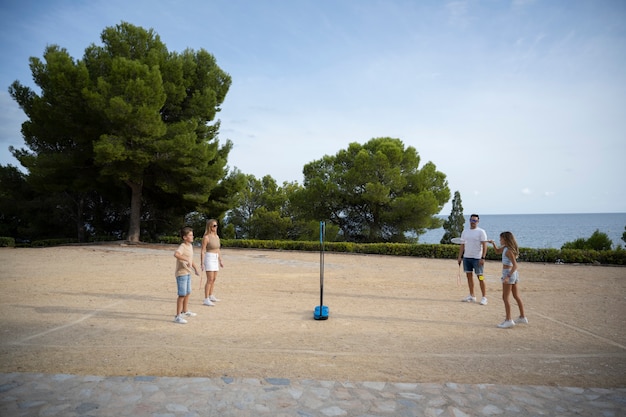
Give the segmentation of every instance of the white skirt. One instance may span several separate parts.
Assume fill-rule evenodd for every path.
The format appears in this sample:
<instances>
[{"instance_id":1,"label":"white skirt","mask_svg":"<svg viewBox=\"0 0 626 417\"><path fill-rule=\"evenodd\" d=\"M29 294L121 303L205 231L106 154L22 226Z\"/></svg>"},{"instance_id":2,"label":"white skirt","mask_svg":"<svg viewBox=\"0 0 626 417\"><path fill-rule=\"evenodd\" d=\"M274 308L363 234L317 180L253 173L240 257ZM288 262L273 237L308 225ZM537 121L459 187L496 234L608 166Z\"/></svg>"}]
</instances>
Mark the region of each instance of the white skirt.
<instances>
[{"instance_id":1,"label":"white skirt","mask_svg":"<svg viewBox=\"0 0 626 417\"><path fill-rule=\"evenodd\" d=\"M219 256L217 253L207 252L204 257L204 270L207 271L219 271Z\"/></svg>"}]
</instances>

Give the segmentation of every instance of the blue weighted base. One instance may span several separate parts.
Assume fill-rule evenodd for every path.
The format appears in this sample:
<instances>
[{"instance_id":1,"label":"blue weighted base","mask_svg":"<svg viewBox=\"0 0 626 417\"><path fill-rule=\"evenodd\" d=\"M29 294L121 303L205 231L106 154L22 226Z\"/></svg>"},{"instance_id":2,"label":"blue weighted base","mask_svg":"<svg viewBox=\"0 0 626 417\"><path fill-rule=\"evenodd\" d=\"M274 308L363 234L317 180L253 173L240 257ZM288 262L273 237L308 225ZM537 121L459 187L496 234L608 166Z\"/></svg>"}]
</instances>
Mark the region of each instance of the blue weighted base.
<instances>
[{"instance_id":1,"label":"blue weighted base","mask_svg":"<svg viewBox=\"0 0 626 417\"><path fill-rule=\"evenodd\" d=\"M314 319L317 320L324 320L328 319L329 311L329 310L328 306L316 306L314 310Z\"/></svg>"}]
</instances>

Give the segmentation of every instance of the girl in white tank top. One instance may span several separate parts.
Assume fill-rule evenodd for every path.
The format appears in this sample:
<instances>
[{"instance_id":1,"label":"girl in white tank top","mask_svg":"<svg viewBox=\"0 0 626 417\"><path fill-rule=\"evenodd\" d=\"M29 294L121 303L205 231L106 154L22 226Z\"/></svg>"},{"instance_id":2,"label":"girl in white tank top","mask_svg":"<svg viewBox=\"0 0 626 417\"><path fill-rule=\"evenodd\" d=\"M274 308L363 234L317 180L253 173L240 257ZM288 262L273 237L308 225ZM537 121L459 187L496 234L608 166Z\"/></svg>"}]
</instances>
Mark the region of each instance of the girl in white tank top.
<instances>
[{"instance_id":1,"label":"girl in white tank top","mask_svg":"<svg viewBox=\"0 0 626 417\"><path fill-rule=\"evenodd\" d=\"M511 232L506 231L500 234L500 246L499 248L493 240L489 241L493 246L496 253L502 253L502 274L501 278L502 286L502 296L505 307L505 320L497 326L500 328L510 328L518 324L528 324L528 320L525 316L523 303L518 290L519 277L517 259L519 252L518 245L514 236ZM518 305L520 314L518 318L513 321L511 317L511 309L509 297L512 294Z\"/></svg>"}]
</instances>

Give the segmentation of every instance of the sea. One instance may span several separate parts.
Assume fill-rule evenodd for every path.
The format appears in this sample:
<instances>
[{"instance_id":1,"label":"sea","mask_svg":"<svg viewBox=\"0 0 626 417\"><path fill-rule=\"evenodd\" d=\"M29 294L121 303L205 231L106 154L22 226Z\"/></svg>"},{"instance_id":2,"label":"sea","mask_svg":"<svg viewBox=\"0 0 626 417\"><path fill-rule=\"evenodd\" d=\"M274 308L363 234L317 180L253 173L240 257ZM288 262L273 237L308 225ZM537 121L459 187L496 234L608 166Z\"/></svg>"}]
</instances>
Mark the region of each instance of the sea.
<instances>
[{"instance_id":1,"label":"sea","mask_svg":"<svg viewBox=\"0 0 626 417\"><path fill-rule=\"evenodd\" d=\"M560 249L564 243L573 241L580 238L588 238L597 230L606 234L613 243L612 249L619 247L626 248L626 243L621 239L626 227L626 213L582 213L580 214L508 214L480 215L479 227L486 231L488 238L498 242L499 234L504 231L513 232L520 247L541 249L542 248L551 248ZM443 228L428 231L419 237L419 243L435 244L439 243L445 232ZM469 213L465 218L465 227L469 227ZM446 220L449 215L440 215L441 219Z\"/></svg>"}]
</instances>

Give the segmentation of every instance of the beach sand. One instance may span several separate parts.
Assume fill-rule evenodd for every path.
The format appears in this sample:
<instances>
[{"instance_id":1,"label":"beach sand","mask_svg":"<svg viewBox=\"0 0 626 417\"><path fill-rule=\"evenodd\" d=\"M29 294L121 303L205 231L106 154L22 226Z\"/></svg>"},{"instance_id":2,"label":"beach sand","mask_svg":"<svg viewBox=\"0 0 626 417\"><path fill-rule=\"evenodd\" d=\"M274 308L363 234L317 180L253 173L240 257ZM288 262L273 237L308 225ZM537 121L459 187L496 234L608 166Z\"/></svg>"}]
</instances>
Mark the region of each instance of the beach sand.
<instances>
[{"instance_id":1,"label":"beach sand","mask_svg":"<svg viewBox=\"0 0 626 417\"><path fill-rule=\"evenodd\" d=\"M174 245L130 245L112 244L41 248L0 248L0 372L31 372L118 376L136 375L313 379L342 381L443 382L626 388L626 267L520 263L520 291L530 323L503 330L495 326L504 319L499 262L488 261L485 268L489 305L459 302L468 292L464 273L457 285L458 266L455 260L325 253L325 279L324 304L330 306L329 320L313 321L313 310L320 300L320 253L230 249L222 249L225 266L218 274L215 293L220 300L215 307L203 306L199 277L194 276L190 309L198 314L185 325L173 323L176 298ZM199 248L194 251L199 265Z\"/></svg>"}]
</instances>

